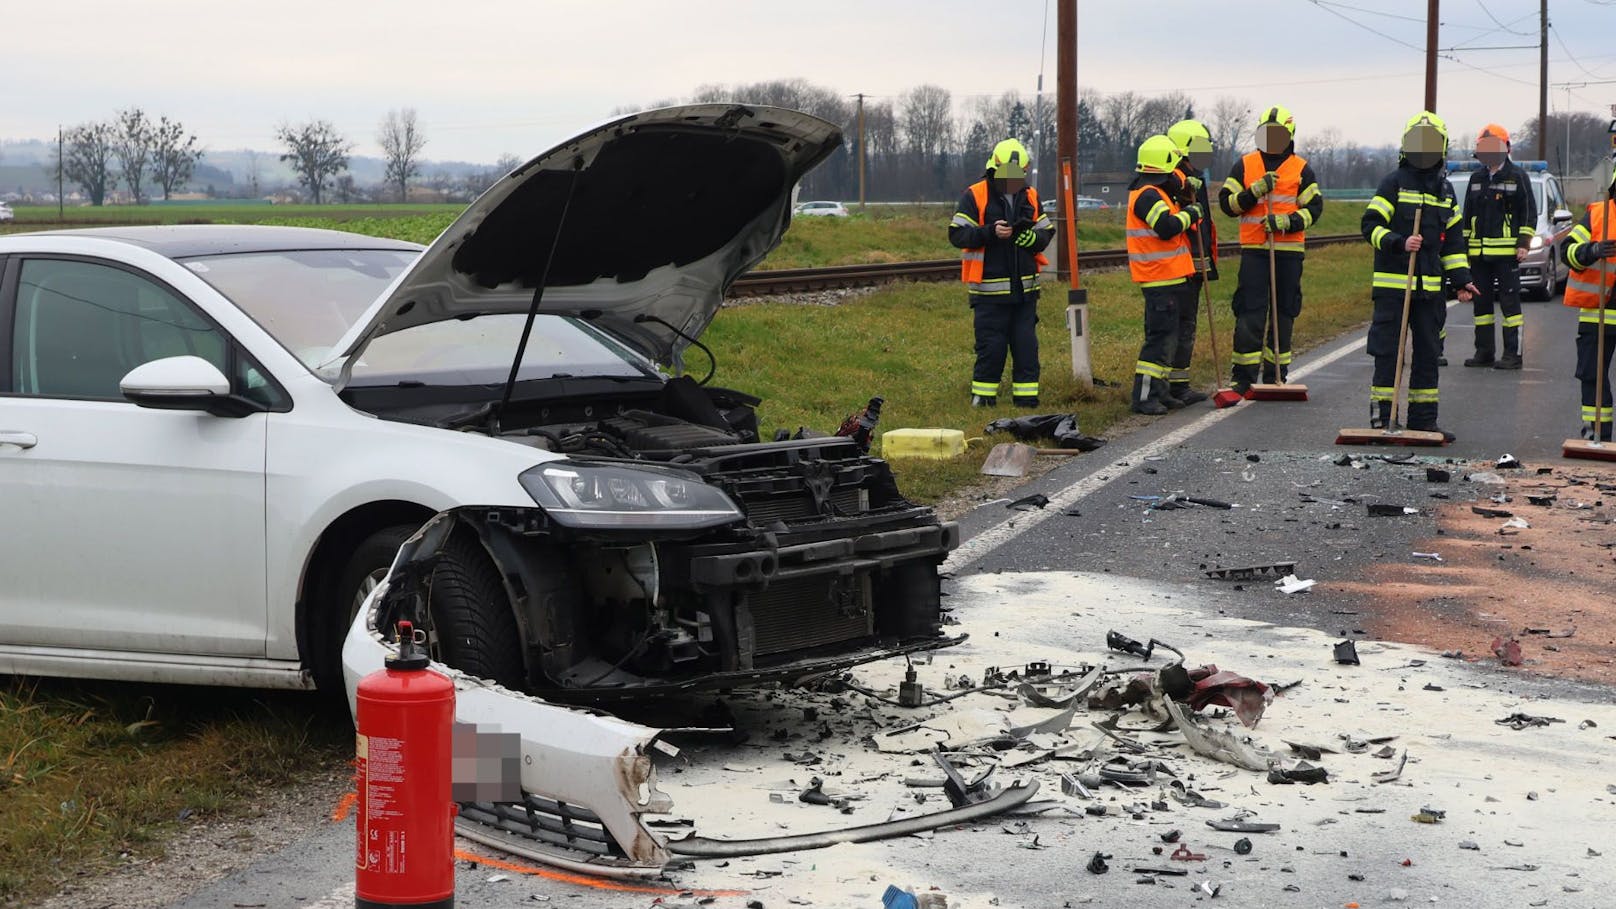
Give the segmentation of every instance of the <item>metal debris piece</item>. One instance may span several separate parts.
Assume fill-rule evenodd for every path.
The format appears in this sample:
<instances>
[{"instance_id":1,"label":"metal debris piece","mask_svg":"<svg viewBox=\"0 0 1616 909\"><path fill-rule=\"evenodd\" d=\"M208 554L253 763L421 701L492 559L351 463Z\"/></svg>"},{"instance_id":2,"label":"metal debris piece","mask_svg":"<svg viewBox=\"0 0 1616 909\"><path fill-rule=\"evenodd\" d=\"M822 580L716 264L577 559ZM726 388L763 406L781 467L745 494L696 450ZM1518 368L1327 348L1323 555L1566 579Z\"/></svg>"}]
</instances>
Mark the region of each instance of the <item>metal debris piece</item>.
<instances>
[{"instance_id":1,"label":"metal debris piece","mask_svg":"<svg viewBox=\"0 0 1616 909\"><path fill-rule=\"evenodd\" d=\"M1235 506L1231 503L1226 502L1219 500L1194 496L1188 496L1183 500L1189 503L1222 510L1232 510Z\"/></svg>"},{"instance_id":2,"label":"metal debris piece","mask_svg":"<svg viewBox=\"0 0 1616 909\"><path fill-rule=\"evenodd\" d=\"M1334 754L1338 752L1326 746L1282 740L1291 750L1307 760L1320 760L1322 755L1326 753Z\"/></svg>"},{"instance_id":3,"label":"metal debris piece","mask_svg":"<svg viewBox=\"0 0 1616 909\"><path fill-rule=\"evenodd\" d=\"M1213 829L1225 832L1232 832L1248 834L1272 833L1280 830L1282 825L1275 823L1253 822L1231 819L1223 820L1209 820L1205 823Z\"/></svg>"},{"instance_id":4,"label":"metal debris piece","mask_svg":"<svg viewBox=\"0 0 1616 909\"><path fill-rule=\"evenodd\" d=\"M1228 807L1226 803L1207 798L1196 791L1187 787L1182 781L1174 779L1169 785L1169 793L1177 801L1187 806L1207 808L1216 810Z\"/></svg>"},{"instance_id":5,"label":"metal debris piece","mask_svg":"<svg viewBox=\"0 0 1616 909\"><path fill-rule=\"evenodd\" d=\"M1339 664L1350 665L1362 665L1356 649L1355 642L1350 639L1346 639L1334 645L1333 652L1335 661Z\"/></svg>"},{"instance_id":6,"label":"metal debris piece","mask_svg":"<svg viewBox=\"0 0 1616 909\"><path fill-rule=\"evenodd\" d=\"M967 783L939 746L931 754L945 775L944 790L954 808L960 808L990 800L994 797L997 786L986 781L995 768L993 764L974 781Z\"/></svg>"},{"instance_id":7,"label":"metal debris piece","mask_svg":"<svg viewBox=\"0 0 1616 909\"><path fill-rule=\"evenodd\" d=\"M1564 719L1547 716L1535 716L1524 713L1516 712L1502 719L1496 720L1495 724L1508 726L1517 731L1528 728L1543 727L1556 723L1563 723Z\"/></svg>"},{"instance_id":8,"label":"metal debris piece","mask_svg":"<svg viewBox=\"0 0 1616 909\"><path fill-rule=\"evenodd\" d=\"M1366 509L1368 516L1395 516L1416 515L1420 514L1420 510L1414 507L1385 503L1367 503Z\"/></svg>"},{"instance_id":9,"label":"metal debris piece","mask_svg":"<svg viewBox=\"0 0 1616 909\"><path fill-rule=\"evenodd\" d=\"M1435 552L1422 552L1414 551L1411 558L1429 560L1437 562L1443 562L1444 560L1440 554Z\"/></svg>"},{"instance_id":10,"label":"metal debris piece","mask_svg":"<svg viewBox=\"0 0 1616 909\"><path fill-rule=\"evenodd\" d=\"M1271 577L1276 578L1295 573L1296 564L1292 560L1263 565L1231 568L1216 568L1203 571L1203 575L1209 579L1226 580L1248 580Z\"/></svg>"},{"instance_id":11,"label":"metal debris piece","mask_svg":"<svg viewBox=\"0 0 1616 909\"><path fill-rule=\"evenodd\" d=\"M1380 784L1393 782L1399 779L1406 765L1408 757L1406 749L1395 768L1387 771L1380 771L1372 773L1371 777L1373 782Z\"/></svg>"},{"instance_id":12,"label":"metal debris piece","mask_svg":"<svg viewBox=\"0 0 1616 909\"><path fill-rule=\"evenodd\" d=\"M1164 706L1192 749L1203 756L1249 770L1265 773L1275 761L1273 757L1240 740L1227 731L1218 730L1203 724L1169 697L1163 701Z\"/></svg>"},{"instance_id":13,"label":"metal debris piece","mask_svg":"<svg viewBox=\"0 0 1616 909\"><path fill-rule=\"evenodd\" d=\"M1462 850L1476 851L1480 851L1480 845L1472 840L1463 840L1458 843L1458 848Z\"/></svg>"},{"instance_id":14,"label":"metal debris piece","mask_svg":"<svg viewBox=\"0 0 1616 909\"><path fill-rule=\"evenodd\" d=\"M1553 494L1541 495L1529 495L1525 496L1529 504L1540 507L1551 507L1557 500L1557 496Z\"/></svg>"}]
</instances>

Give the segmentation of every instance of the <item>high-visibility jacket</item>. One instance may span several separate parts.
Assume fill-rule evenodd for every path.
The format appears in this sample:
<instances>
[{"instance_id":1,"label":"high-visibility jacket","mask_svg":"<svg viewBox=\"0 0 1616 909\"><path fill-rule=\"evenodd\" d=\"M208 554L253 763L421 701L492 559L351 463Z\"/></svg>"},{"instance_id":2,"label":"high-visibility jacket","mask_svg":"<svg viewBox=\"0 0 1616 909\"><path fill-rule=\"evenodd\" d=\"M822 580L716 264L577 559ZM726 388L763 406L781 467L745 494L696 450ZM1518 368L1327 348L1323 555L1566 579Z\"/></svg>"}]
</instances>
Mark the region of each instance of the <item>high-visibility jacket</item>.
<instances>
[{"instance_id":1,"label":"high-visibility jacket","mask_svg":"<svg viewBox=\"0 0 1616 909\"><path fill-rule=\"evenodd\" d=\"M1409 253L1404 249L1404 240L1412 233L1416 210L1422 210L1419 232L1424 242L1416 255L1412 286L1416 295L1442 297L1444 279L1459 288L1471 282L1463 227L1452 186L1440 170L1421 172L1406 163L1383 179L1367 206L1361 220L1361 232L1374 249L1371 299L1401 302L1408 284Z\"/></svg>"},{"instance_id":2,"label":"high-visibility jacket","mask_svg":"<svg viewBox=\"0 0 1616 909\"><path fill-rule=\"evenodd\" d=\"M1130 192L1126 217L1126 244L1132 281L1143 286L1157 286L1183 283L1195 270L1187 232L1190 226L1190 214L1181 210L1166 191L1156 185L1137 185Z\"/></svg>"},{"instance_id":3,"label":"high-visibility jacket","mask_svg":"<svg viewBox=\"0 0 1616 909\"><path fill-rule=\"evenodd\" d=\"M1186 160L1180 163L1179 171L1187 179L1194 177L1200 184L1196 191L1196 201L1200 204L1205 214L1201 220L1189 233L1191 251L1195 273L1199 275L1204 271L1208 280L1219 280L1216 221L1210 216L1211 209L1207 184L1200 179L1202 175L1194 172Z\"/></svg>"},{"instance_id":4,"label":"high-visibility jacket","mask_svg":"<svg viewBox=\"0 0 1616 909\"><path fill-rule=\"evenodd\" d=\"M1589 258L1583 254L1583 246L1605 239L1616 239L1611 232L1616 230L1616 201L1607 200L1599 204L1589 205L1586 217L1571 230L1565 254L1568 261L1574 268L1568 279L1563 299L1565 305L1582 309L1598 310L1603 302L1608 307L1611 297L1611 287L1616 284L1616 261Z\"/></svg>"},{"instance_id":5,"label":"high-visibility jacket","mask_svg":"<svg viewBox=\"0 0 1616 909\"><path fill-rule=\"evenodd\" d=\"M1528 249L1539 217L1531 177L1507 159L1495 175L1484 168L1472 172L1468 182L1464 213L1469 256L1504 259L1514 259L1517 249Z\"/></svg>"},{"instance_id":6,"label":"high-visibility jacket","mask_svg":"<svg viewBox=\"0 0 1616 909\"><path fill-rule=\"evenodd\" d=\"M1039 234L1039 241L1033 249L1025 249L1009 243L1004 244L1009 262L990 269L988 265L988 249L985 245L961 247L961 280L973 296L1007 296L1012 294L1011 280L1018 280L1024 293L1037 292L1039 271L1050 261L1038 250L1046 246L1053 233L1053 224L1043 212L1036 192L1030 185L1024 190L1033 214L1033 230ZM989 203L989 181L985 179L969 186L966 195L974 211L967 212L965 199L961 200L950 226L951 239L958 231L983 231ZM1022 264L1030 255L1032 268Z\"/></svg>"},{"instance_id":7,"label":"high-visibility jacket","mask_svg":"<svg viewBox=\"0 0 1616 909\"><path fill-rule=\"evenodd\" d=\"M1306 162L1299 155L1289 155L1275 170L1277 178L1274 188L1253 207L1240 215L1240 241L1243 248L1266 248L1269 234L1262 224L1267 215L1292 215L1300 210L1299 200L1302 193L1302 172ZM1264 175L1267 169L1260 152L1251 152L1242 158L1244 185L1248 187ZM1274 248L1299 251L1305 248L1305 225L1302 230L1282 232L1273 234Z\"/></svg>"}]
</instances>

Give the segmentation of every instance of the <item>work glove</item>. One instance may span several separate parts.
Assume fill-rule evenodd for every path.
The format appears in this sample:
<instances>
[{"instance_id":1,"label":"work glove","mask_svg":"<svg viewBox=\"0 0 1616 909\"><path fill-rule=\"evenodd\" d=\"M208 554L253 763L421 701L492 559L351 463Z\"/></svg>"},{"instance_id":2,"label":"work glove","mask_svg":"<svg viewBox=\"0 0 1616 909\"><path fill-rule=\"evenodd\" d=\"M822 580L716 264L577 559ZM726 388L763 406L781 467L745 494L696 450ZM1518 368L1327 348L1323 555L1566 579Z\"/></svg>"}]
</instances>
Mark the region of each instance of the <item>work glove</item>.
<instances>
[{"instance_id":1,"label":"work glove","mask_svg":"<svg viewBox=\"0 0 1616 909\"><path fill-rule=\"evenodd\" d=\"M1193 224L1201 220L1204 216L1204 211L1199 204L1192 203L1184 207L1180 212L1189 216L1189 223Z\"/></svg>"},{"instance_id":2,"label":"work glove","mask_svg":"<svg viewBox=\"0 0 1616 909\"><path fill-rule=\"evenodd\" d=\"M1037 234L1031 229L1025 229L1015 236L1013 241L1016 246L1027 248L1034 246L1037 241Z\"/></svg>"},{"instance_id":3,"label":"work glove","mask_svg":"<svg viewBox=\"0 0 1616 909\"><path fill-rule=\"evenodd\" d=\"M1248 188L1254 198L1259 199L1271 192L1277 183L1277 174L1273 172L1267 172L1251 184Z\"/></svg>"},{"instance_id":4,"label":"work glove","mask_svg":"<svg viewBox=\"0 0 1616 909\"><path fill-rule=\"evenodd\" d=\"M1288 214L1270 214L1264 217L1263 226L1269 233L1283 233L1292 231L1292 216Z\"/></svg>"},{"instance_id":5,"label":"work glove","mask_svg":"<svg viewBox=\"0 0 1616 909\"><path fill-rule=\"evenodd\" d=\"M1589 242L1582 252L1582 256L1592 263L1602 258L1616 258L1616 240Z\"/></svg>"},{"instance_id":6,"label":"work glove","mask_svg":"<svg viewBox=\"0 0 1616 909\"><path fill-rule=\"evenodd\" d=\"M1189 189L1193 192L1198 194L1204 185L1204 181L1200 178L1196 176L1191 175L1186 177Z\"/></svg>"}]
</instances>

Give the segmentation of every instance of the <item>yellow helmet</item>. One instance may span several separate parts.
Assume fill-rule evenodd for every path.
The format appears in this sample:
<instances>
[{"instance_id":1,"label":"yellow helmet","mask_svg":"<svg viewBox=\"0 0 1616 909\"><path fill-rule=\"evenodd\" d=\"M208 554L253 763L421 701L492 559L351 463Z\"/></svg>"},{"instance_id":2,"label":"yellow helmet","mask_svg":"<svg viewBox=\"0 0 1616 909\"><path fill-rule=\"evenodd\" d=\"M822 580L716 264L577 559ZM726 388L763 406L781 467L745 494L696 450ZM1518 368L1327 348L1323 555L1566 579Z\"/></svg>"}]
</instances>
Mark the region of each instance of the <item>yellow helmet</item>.
<instances>
[{"instance_id":1,"label":"yellow helmet","mask_svg":"<svg viewBox=\"0 0 1616 909\"><path fill-rule=\"evenodd\" d=\"M1026 170L1030 162L1030 156L1022 143L1015 138L1008 138L999 142L994 148L984 168L998 178L1013 177L1025 177Z\"/></svg>"},{"instance_id":2,"label":"yellow helmet","mask_svg":"<svg viewBox=\"0 0 1616 909\"><path fill-rule=\"evenodd\" d=\"M1441 151L1446 152L1448 145L1448 130L1444 120L1433 112L1423 111L1408 120L1405 125L1404 133L1405 141L1419 126L1428 126L1435 130L1441 139ZM1406 145L1402 149L1405 153L1410 150Z\"/></svg>"},{"instance_id":3,"label":"yellow helmet","mask_svg":"<svg viewBox=\"0 0 1616 909\"><path fill-rule=\"evenodd\" d=\"M1267 123L1274 123L1284 126L1289 133L1294 137L1295 129L1293 115L1287 108L1275 105L1265 109L1257 124L1259 128Z\"/></svg>"},{"instance_id":4,"label":"yellow helmet","mask_svg":"<svg viewBox=\"0 0 1616 909\"><path fill-rule=\"evenodd\" d=\"M1173 124L1166 133L1183 157L1188 159L1191 167L1198 171L1210 166L1214 148L1210 133L1204 125L1196 120L1186 119Z\"/></svg>"},{"instance_id":5,"label":"yellow helmet","mask_svg":"<svg viewBox=\"0 0 1616 909\"><path fill-rule=\"evenodd\" d=\"M1164 135L1157 135L1146 139L1139 147L1136 168L1136 172L1150 174L1167 174L1176 169L1183 155L1172 139Z\"/></svg>"}]
</instances>

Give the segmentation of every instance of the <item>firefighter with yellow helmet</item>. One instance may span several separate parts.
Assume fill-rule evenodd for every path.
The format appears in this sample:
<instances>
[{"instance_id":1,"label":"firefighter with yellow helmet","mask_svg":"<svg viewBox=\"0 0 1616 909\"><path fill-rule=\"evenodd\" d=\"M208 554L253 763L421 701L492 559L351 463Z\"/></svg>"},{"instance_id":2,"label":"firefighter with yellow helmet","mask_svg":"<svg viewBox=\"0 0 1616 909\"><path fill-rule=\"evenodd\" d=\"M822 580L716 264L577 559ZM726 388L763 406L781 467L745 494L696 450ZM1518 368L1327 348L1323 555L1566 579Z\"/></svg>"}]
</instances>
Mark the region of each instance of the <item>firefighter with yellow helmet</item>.
<instances>
[{"instance_id":1,"label":"firefighter with yellow helmet","mask_svg":"<svg viewBox=\"0 0 1616 909\"><path fill-rule=\"evenodd\" d=\"M1189 279L1186 300L1181 301L1176 344L1171 356L1168 380L1170 397L1186 405L1206 400L1206 394L1191 387L1189 370L1192 363L1198 324L1198 299L1203 281L1217 281L1217 234L1213 218L1203 216L1188 236L1194 269ZM1184 119L1170 126L1166 134L1178 149L1181 159L1177 169L1185 183L1177 201L1184 206L1194 202L1204 213L1211 210L1205 176L1211 164L1215 149L1210 133L1204 124L1192 119ZM1222 364L1214 364L1214 370L1222 369Z\"/></svg>"},{"instance_id":2,"label":"firefighter with yellow helmet","mask_svg":"<svg viewBox=\"0 0 1616 909\"><path fill-rule=\"evenodd\" d=\"M961 251L961 275L974 316L975 360L971 384L972 406L996 406L1007 353L1012 360L1012 397L1016 407L1037 407L1040 371L1036 331L1039 271L1048 261L1043 253L1054 235L1054 225L1041 209L1036 191L1025 183L1029 159L1027 149L1012 137L995 145L982 178L962 193L949 226L949 241Z\"/></svg>"},{"instance_id":3,"label":"firefighter with yellow helmet","mask_svg":"<svg viewBox=\"0 0 1616 909\"><path fill-rule=\"evenodd\" d=\"M1294 152L1295 117L1285 107L1273 106L1262 111L1257 124L1257 148L1236 162L1219 192L1219 205L1227 215L1240 219L1239 240L1242 250L1233 305L1236 324L1233 340L1231 385L1243 394L1259 379L1270 384L1289 373L1293 321L1302 309L1302 279L1306 231L1318 222L1323 210L1323 196L1311 166ZM1277 319L1270 319L1270 292L1277 294ZM1270 290L1269 238L1272 242L1274 285Z\"/></svg>"},{"instance_id":4,"label":"firefighter with yellow helmet","mask_svg":"<svg viewBox=\"0 0 1616 909\"><path fill-rule=\"evenodd\" d=\"M1195 225L1205 217L1205 211L1198 203L1180 204L1187 182L1178 168L1182 157L1173 140L1163 134L1146 139L1138 149L1136 177L1130 186L1125 220L1130 276L1141 289L1144 300L1144 340L1138 356L1130 404L1134 413L1157 416L1184 406L1186 402L1173 396L1168 381L1178 344L1181 311L1187 307L1193 315L1195 286L1188 280L1195 271L1189 236Z\"/></svg>"},{"instance_id":5,"label":"firefighter with yellow helmet","mask_svg":"<svg viewBox=\"0 0 1616 909\"><path fill-rule=\"evenodd\" d=\"M1408 298L1409 342L1407 429L1442 433L1450 443L1454 437L1437 426L1439 361L1442 349L1440 337L1446 314L1444 282L1466 303L1476 293L1467 261L1464 225L1455 194L1444 170L1449 137L1444 120L1429 111L1415 115L1404 126L1398 168L1381 180L1361 219L1361 231L1374 250L1372 284L1373 315L1367 338L1367 353L1375 359L1370 394L1372 427L1391 429L1388 422L1396 390L1395 381L1405 294Z\"/></svg>"}]
</instances>

